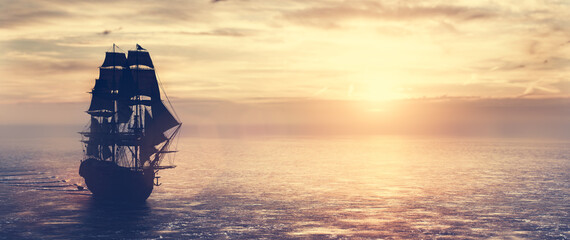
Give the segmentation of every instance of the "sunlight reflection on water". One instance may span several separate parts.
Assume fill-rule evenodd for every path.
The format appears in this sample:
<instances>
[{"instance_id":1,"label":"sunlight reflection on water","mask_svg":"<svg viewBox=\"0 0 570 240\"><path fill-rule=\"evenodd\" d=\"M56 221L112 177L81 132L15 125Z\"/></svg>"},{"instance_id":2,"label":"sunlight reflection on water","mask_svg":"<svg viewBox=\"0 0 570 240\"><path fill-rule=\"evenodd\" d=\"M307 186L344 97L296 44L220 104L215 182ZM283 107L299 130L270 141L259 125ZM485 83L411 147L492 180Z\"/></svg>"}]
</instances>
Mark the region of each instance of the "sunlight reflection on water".
<instances>
[{"instance_id":1,"label":"sunlight reflection on water","mask_svg":"<svg viewBox=\"0 0 570 240\"><path fill-rule=\"evenodd\" d=\"M447 239L514 238L564 239L570 237L569 220L570 153L567 142L553 142L502 140L424 139L386 137L370 138L356 137L331 139L305 138L230 139L199 139L185 138L180 141L175 169L160 171L162 186L156 188L147 203L141 206L114 206L96 203L84 192L73 190L69 183L58 182L67 192L37 190L37 184L32 182L27 186L10 185L10 179L19 178L24 182L30 180L30 176L67 179L72 183L80 182L77 172L80 156L76 149L42 142L31 148L11 148L1 144L0 159L6 164L0 171L1 225L6 237L29 238L98 238L102 237L119 238L334 238L436 238ZM31 171L37 175L12 176L15 169Z\"/></svg>"}]
</instances>

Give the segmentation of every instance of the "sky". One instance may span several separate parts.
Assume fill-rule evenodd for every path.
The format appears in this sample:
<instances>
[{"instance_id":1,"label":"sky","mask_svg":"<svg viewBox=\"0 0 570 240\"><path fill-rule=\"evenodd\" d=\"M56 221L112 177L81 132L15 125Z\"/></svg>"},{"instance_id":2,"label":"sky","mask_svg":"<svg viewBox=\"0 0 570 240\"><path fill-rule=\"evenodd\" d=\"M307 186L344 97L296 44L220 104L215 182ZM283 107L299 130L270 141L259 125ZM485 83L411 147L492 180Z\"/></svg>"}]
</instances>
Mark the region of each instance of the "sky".
<instances>
[{"instance_id":1,"label":"sky","mask_svg":"<svg viewBox=\"0 0 570 240\"><path fill-rule=\"evenodd\" d=\"M439 1L435 0L401 1L340 0L290 1L256 0L194 1L177 0L159 1L82 1L2 0L0 7L0 111L13 113L0 115L0 124L74 123L87 121L88 117L83 111L88 107L89 94L104 58L104 52L111 50L114 42L125 52L134 48L137 43L148 49L154 61L159 78L183 121L204 125L304 125L351 126L364 124L366 129L377 128L389 118L398 123L411 118L409 114L431 109L429 120L453 118L455 108L468 113L480 112L477 119L510 119L515 115L530 120L542 115L540 124L555 126L551 131L568 126L570 90L570 2L553 0L533 1ZM507 111L496 111L489 103L506 107ZM536 126L537 122L529 120L525 126ZM32 114L45 113L46 117L38 118ZM459 125L471 126L467 119ZM394 125L386 128L410 128L406 127ZM546 115L543 109L552 109Z\"/></svg>"}]
</instances>

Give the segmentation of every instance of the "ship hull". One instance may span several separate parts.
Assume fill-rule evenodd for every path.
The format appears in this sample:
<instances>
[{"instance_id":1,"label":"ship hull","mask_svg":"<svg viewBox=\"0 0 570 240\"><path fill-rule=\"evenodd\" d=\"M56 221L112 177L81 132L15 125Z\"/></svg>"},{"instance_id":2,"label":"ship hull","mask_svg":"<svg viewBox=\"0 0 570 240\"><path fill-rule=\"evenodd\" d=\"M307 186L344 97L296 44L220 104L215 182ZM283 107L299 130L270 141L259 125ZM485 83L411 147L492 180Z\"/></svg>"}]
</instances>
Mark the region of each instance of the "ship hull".
<instances>
[{"instance_id":1,"label":"ship hull","mask_svg":"<svg viewBox=\"0 0 570 240\"><path fill-rule=\"evenodd\" d=\"M149 197L153 189L155 173L153 169L146 169L143 171L134 171L128 168L122 167L112 162L106 161L102 161L91 158L83 161L80 166L79 173L85 180L87 187L92 193L95 199L116 201L143 202Z\"/></svg>"}]
</instances>

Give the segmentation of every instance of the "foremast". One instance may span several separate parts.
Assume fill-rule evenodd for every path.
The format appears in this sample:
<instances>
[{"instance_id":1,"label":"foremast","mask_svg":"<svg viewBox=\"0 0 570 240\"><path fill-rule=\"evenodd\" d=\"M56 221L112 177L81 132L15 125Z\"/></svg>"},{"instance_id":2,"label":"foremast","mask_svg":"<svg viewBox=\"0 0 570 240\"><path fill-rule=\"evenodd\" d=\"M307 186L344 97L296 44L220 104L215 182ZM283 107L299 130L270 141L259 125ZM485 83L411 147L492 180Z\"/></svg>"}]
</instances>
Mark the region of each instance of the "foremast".
<instances>
[{"instance_id":1,"label":"foremast","mask_svg":"<svg viewBox=\"0 0 570 240\"><path fill-rule=\"evenodd\" d=\"M91 117L91 121L88 131L82 132L86 146L85 153L86 158L92 158L103 161L111 161L121 166L135 170L168 168L173 166L161 166L160 164L166 153L174 152L169 150L173 139L178 134L181 124L164 104L162 100L153 63L148 52L137 44L136 50L128 50L128 57L122 52L117 52L113 44L113 52L106 52L105 60L99 69L100 74L91 92L92 98L88 113Z\"/></svg>"}]
</instances>

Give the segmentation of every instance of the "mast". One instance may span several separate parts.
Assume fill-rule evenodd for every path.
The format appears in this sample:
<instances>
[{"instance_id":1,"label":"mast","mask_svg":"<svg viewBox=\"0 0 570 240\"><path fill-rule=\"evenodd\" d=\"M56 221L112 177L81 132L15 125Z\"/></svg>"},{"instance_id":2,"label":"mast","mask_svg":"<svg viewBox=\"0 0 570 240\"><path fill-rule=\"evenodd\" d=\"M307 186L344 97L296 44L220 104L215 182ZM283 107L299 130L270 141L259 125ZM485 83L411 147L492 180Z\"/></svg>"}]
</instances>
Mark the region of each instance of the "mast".
<instances>
[{"instance_id":1,"label":"mast","mask_svg":"<svg viewBox=\"0 0 570 240\"><path fill-rule=\"evenodd\" d=\"M118 91L114 89L117 89L117 87L115 75L116 69L115 63L115 59L113 59L113 88L114 94L112 94L113 98L113 105L112 128L112 134L113 138L112 145L112 162L116 163L116 145L117 125L117 116L116 118L117 112L117 95ZM113 43L113 54L115 54L115 43Z\"/></svg>"},{"instance_id":2,"label":"mast","mask_svg":"<svg viewBox=\"0 0 570 240\"><path fill-rule=\"evenodd\" d=\"M137 138L139 138L141 134L141 130L142 126L140 116L141 106L137 103L140 102L140 95L138 91L136 91L136 101L137 99L136 112L135 118ZM135 148L135 156L134 160L135 168L138 168L139 157L140 153L139 145L137 144ZM135 62L136 60L135 73L136 75L135 86L139 86L139 78L138 71L139 67L138 62L138 57L137 55Z\"/></svg>"}]
</instances>

